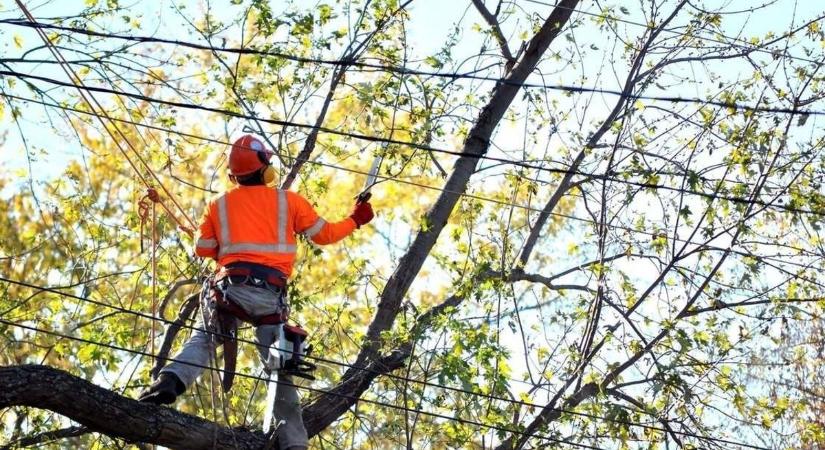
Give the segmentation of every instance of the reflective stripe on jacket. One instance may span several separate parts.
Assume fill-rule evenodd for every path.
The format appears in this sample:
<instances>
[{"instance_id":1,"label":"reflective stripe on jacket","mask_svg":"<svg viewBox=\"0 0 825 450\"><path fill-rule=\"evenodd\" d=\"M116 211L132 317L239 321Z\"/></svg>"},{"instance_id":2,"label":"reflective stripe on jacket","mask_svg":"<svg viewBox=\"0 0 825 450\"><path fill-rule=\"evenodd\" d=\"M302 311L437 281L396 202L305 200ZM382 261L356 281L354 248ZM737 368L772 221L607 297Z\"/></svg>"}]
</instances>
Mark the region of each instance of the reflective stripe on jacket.
<instances>
[{"instance_id":1,"label":"reflective stripe on jacket","mask_svg":"<svg viewBox=\"0 0 825 450\"><path fill-rule=\"evenodd\" d=\"M336 242L351 234L356 228L355 222L350 218L334 223L330 223L321 218L305 198L294 192L274 189L264 186L238 186L211 201L201 221L196 247L196 255L216 259L221 266L240 261L262 264L279 270L288 276L292 273L296 250L296 233L302 233L317 244L328 244Z\"/></svg>"}]
</instances>

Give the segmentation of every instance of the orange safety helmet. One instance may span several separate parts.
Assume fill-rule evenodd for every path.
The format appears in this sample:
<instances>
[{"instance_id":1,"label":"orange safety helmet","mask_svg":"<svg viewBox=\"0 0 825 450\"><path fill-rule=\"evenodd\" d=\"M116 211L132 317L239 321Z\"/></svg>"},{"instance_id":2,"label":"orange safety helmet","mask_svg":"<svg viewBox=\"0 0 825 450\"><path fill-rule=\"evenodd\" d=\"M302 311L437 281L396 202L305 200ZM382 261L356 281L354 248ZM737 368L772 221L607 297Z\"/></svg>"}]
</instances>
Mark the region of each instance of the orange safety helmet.
<instances>
[{"instance_id":1,"label":"orange safety helmet","mask_svg":"<svg viewBox=\"0 0 825 450\"><path fill-rule=\"evenodd\" d=\"M269 160L273 152L267 150L259 139L252 135L247 134L236 140L232 145L229 157L229 172L232 177L242 177L253 173L264 168L263 179L266 184L271 184L275 178L275 170L271 166Z\"/></svg>"}]
</instances>

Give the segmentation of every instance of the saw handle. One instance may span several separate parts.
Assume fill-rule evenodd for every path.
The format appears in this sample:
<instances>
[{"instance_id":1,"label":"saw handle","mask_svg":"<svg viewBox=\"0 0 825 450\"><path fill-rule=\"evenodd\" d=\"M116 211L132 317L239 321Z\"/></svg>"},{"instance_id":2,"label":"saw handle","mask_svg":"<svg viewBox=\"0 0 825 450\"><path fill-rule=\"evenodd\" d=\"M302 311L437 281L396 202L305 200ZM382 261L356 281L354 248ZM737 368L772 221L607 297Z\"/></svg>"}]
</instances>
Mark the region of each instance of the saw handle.
<instances>
[{"instance_id":1,"label":"saw handle","mask_svg":"<svg viewBox=\"0 0 825 450\"><path fill-rule=\"evenodd\" d=\"M358 195L356 199L356 204L359 204L367 202L371 199L372 194L368 191L365 191Z\"/></svg>"}]
</instances>

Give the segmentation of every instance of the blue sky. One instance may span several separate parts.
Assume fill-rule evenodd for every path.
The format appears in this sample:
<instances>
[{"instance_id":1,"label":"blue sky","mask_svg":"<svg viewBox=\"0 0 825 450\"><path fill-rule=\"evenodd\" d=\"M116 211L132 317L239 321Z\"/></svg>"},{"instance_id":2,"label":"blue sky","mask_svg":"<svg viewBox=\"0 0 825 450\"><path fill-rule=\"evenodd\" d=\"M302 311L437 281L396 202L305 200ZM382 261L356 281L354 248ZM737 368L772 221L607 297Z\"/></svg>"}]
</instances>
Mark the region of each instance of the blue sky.
<instances>
[{"instance_id":1,"label":"blue sky","mask_svg":"<svg viewBox=\"0 0 825 450\"><path fill-rule=\"evenodd\" d=\"M409 24L410 50L414 59L422 59L436 52L445 40L452 26L466 12L469 18L464 25L465 31L456 52L456 60L477 53L483 41L479 34L469 31L473 22L482 23L468 1L436 0L416 0L411 7L412 20ZM786 31L793 20L798 23L821 13L824 7L821 1L806 0L802 1L781 0L765 10L758 10L751 15L737 14L724 18L723 26L726 34L747 38L764 35L769 30ZM45 118L38 106L23 111L24 134L35 149L42 148L48 150L48 156L41 156L34 162L31 175L38 179L57 177L67 161L81 156L84 151L72 139L56 134L41 121ZM195 39L169 7L170 2L135 1L132 18L140 17L143 29L140 33L190 40ZM548 61L547 72L557 71L548 82L576 85L596 85L615 90L622 75L606 70L603 78L583 81L579 79L582 72L589 76L604 67L595 50L583 59L584 67L554 67ZM22 170L19 182L7 189L23 189L28 170L19 135L7 113L0 123L6 140L0 155L2 170ZM0 25L0 44L6 57L17 55L38 44L37 36L28 30ZM706 73L691 73L686 68L684 74L689 79L684 84L666 89L652 89L652 94L704 96L706 89L716 86L707 82ZM496 144L504 151L518 150L522 143L520 122L504 123L496 138ZM82 4L63 1L47 2L32 2L34 15L71 15L70 8ZM728 79L735 80L750 70L744 63L725 63L713 68ZM615 2L601 2L602 6L626 7L630 13L620 16L635 21L645 21L637 9L640 2L627 0ZM583 49L600 44L600 35L591 28L586 28L574 37ZM32 70L58 78L64 78L53 64L38 67L19 66L18 70ZM598 120L609 106L609 99L598 97L589 113ZM750 7L755 2L739 0L720 2L705 2L711 5L724 5L729 10ZM581 124L572 119L559 134L566 135L577 131L578 126L586 132L592 124L588 120ZM7 0L0 3L0 18L19 17L18 13ZM575 99L568 99L561 93L549 91L549 97L561 100L561 111L575 104ZM505 33L517 36L522 21L505 23ZM520 4L528 11L546 11L550 9L524 0ZM559 240L547 246L557 245L560 255L565 253L567 235L560 233ZM493 84L474 82L475 92L487 92ZM551 140L554 150L564 144L557 135ZM23 49L17 49L14 42L15 33L22 38ZM819 127L819 119L811 118L808 128ZM410 235L408 228L399 227L395 230L401 235ZM583 8L595 10L594 2L583 2ZM55 90L60 95L73 96L75 92ZM237 129L244 124L240 121L232 121L231 126ZM517 101L511 110L518 111L524 104ZM333 58L339 54L333 48L326 57ZM518 39L512 39L511 50L516 51ZM190 7L194 15L202 11L197 7ZM415 289L433 289L423 283ZM590 19L584 17L585 26L590 25ZM558 47L569 46L564 40ZM633 273L633 267L622 267ZM307 117L312 117L312 111L307 111ZM800 54L797 47L792 52ZM793 8L797 9L794 20ZM443 142L441 147L450 147ZM636 266L639 272L645 269ZM41 51L39 55L48 57Z\"/></svg>"},{"instance_id":2,"label":"blue sky","mask_svg":"<svg viewBox=\"0 0 825 450\"><path fill-rule=\"evenodd\" d=\"M481 18L471 6L469 1L417 0L410 5L411 19L408 25L411 55L420 59L435 53L444 42L451 29L462 16L466 15L465 29L472 23L482 23ZM802 1L780 0L781 9L789 13L776 20L777 5L751 14L736 14L725 17L724 29L728 35L740 35L744 38L763 35L770 30L786 30L793 19L791 12L796 9L797 23L822 12L816 1ZM131 2L129 16L139 19L142 25L141 34L151 34L176 39L196 39L191 33L183 32L188 26L172 11L168 0ZM78 157L82 151L76 144L39 131L42 127L38 119L42 118L41 109L36 107L24 111L24 132L34 148L48 149L50 163L37 168L36 177L58 175L60 165L53 162ZM6 114L1 123L6 132L4 150L0 155L0 162L6 170L25 167L20 136ZM6 26L0 29L0 44L7 56L18 54L40 43L36 34L29 30ZM62 16L75 14L83 5L81 1L30 2L29 6L35 16ZM455 53L471 55L479 50L483 41L478 33L464 32ZM644 18L638 12L638 3L633 1L601 2L602 7L626 8L629 14L619 14L620 17L643 22ZM11 1L0 2L0 18L21 17L20 13ZM529 12L541 12L543 16L550 9L539 2L519 1L520 7ZM52 64L36 67L38 72L61 78L66 78ZM213 2L216 16L221 17L223 7L230 13L239 9L224 2ZM747 7L754 3L749 1L725 2L728 11ZM505 33L512 36L518 34L516 28L525 24L512 21L504 24ZM559 80L573 84L577 81L574 71L566 75L560 73ZM591 2L583 2L581 9L596 11L596 6ZM194 17L203 11L203 7L189 6ZM22 38L23 48L19 50L14 45L15 36ZM284 6L284 2L274 1L270 3L276 11ZM518 48L519 39L513 38L510 44L514 52ZM730 72L744 68L733 66L725 69ZM35 54L48 58L48 53L41 51ZM603 87L612 88L618 87L608 82ZM701 95L697 88L687 93ZM112 21L116 29L120 20L116 18ZM296 2L303 5L316 4L308 2ZM65 89L67 96L76 94ZM711 6L720 2L705 2ZM337 56L333 49L329 57Z\"/></svg>"}]
</instances>

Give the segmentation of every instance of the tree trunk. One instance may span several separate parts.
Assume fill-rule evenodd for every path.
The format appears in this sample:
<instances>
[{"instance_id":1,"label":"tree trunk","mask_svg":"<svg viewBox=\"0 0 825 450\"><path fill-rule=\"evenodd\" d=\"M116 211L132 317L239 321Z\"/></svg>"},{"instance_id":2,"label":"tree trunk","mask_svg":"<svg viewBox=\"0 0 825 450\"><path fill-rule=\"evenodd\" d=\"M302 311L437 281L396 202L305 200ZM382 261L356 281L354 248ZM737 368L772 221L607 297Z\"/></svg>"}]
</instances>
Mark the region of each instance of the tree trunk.
<instances>
[{"instance_id":1,"label":"tree trunk","mask_svg":"<svg viewBox=\"0 0 825 450\"><path fill-rule=\"evenodd\" d=\"M363 366L378 359L381 333L391 329L399 312L402 301L431 251L476 168L479 160L488 150L490 137L528 76L533 71L551 42L556 38L570 17L579 0L562 0L530 42L522 60L504 80L495 87L490 100L480 113L462 148L464 155L456 161L452 173L439 197L424 219L426 227L419 232L387 283L382 293L376 314L368 329L365 341L356 361L356 366ZM328 426L344 413L357 401L357 397L366 390L377 375L364 373L361 369L349 369L333 392L345 389L346 397L327 394L321 396L305 410L308 433L313 436Z\"/></svg>"}]
</instances>

